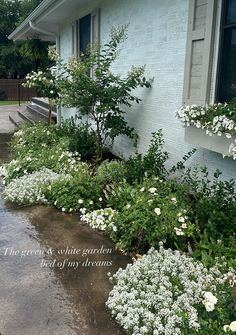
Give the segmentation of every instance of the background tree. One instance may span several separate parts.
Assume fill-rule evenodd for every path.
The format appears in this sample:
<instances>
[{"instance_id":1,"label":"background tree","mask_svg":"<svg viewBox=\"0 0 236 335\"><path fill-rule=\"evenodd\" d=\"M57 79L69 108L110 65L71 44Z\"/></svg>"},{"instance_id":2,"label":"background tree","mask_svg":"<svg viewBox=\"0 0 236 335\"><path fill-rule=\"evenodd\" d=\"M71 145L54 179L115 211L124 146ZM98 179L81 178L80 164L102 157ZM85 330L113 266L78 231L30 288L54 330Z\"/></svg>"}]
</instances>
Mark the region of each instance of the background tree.
<instances>
[{"instance_id":1,"label":"background tree","mask_svg":"<svg viewBox=\"0 0 236 335\"><path fill-rule=\"evenodd\" d=\"M0 0L0 15L1 19L0 24L0 78L24 78L27 73L33 70L37 70L39 67L46 68L50 63L47 57L47 52L45 52L48 45L49 44L38 40L31 40L14 43L8 39L8 35L26 18L29 14L42 0Z\"/></svg>"}]
</instances>

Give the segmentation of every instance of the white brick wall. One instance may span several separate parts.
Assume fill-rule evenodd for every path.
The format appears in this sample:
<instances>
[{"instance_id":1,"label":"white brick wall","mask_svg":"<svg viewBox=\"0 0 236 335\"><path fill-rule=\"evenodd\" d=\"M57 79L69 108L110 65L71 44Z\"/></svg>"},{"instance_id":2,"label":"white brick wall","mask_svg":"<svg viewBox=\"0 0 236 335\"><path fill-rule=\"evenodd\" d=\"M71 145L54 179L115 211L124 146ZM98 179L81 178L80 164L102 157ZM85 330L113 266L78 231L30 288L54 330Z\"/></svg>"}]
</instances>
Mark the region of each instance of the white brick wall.
<instances>
[{"instance_id":1,"label":"white brick wall","mask_svg":"<svg viewBox=\"0 0 236 335\"><path fill-rule=\"evenodd\" d=\"M137 94L144 100L139 105L135 105L128 113L127 118L130 125L136 128L140 137L139 151L145 151L149 144L152 132L162 127L166 144L166 149L171 155L171 162L175 162L192 148L184 142L184 130L175 116L175 110L182 104L182 96L187 29L188 9L188 0L105 0L93 2L88 8L84 7L78 12L81 17L98 6L101 10L101 36L102 42L106 42L111 27L128 24L128 39L123 43L119 58L114 65L114 70L121 74L127 72L132 65L138 66L146 64L146 77L154 77L154 81L151 89L138 89ZM217 168L223 171L224 177L236 179L236 163L230 159L224 159L218 154L200 148L191 160L191 164L207 165L212 172ZM62 27L61 40L62 57L68 58L71 52L71 22L78 17L74 17ZM114 151L127 156L133 151L130 141L123 136L115 141ZM69 113L64 110L63 115L72 115L73 111Z\"/></svg>"}]
</instances>

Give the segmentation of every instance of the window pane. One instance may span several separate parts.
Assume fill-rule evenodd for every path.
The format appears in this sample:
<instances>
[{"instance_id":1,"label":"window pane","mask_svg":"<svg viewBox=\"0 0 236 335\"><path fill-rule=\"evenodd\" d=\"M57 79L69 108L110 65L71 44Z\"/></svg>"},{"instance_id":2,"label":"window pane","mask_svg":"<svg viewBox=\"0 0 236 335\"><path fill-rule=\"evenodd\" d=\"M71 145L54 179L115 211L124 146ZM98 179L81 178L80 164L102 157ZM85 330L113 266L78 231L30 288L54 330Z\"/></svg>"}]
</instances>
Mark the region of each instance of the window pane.
<instances>
[{"instance_id":1,"label":"window pane","mask_svg":"<svg viewBox=\"0 0 236 335\"><path fill-rule=\"evenodd\" d=\"M79 36L80 52L86 54L86 52L91 40L90 41L91 31L91 15L88 15L79 20Z\"/></svg>"},{"instance_id":2,"label":"window pane","mask_svg":"<svg viewBox=\"0 0 236 335\"><path fill-rule=\"evenodd\" d=\"M236 22L236 0L228 0L227 12L226 17L226 24L230 24Z\"/></svg>"},{"instance_id":3,"label":"window pane","mask_svg":"<svg viewBox=\"0 0 236 335\"><path fill-rule=\"evenodd\" d=\"M236 28L227 28L224 32L224 38L222 54L222 63L220 79L220 83L219 100L223 102L231 100L232 98L236 96L236 92L232 87L234 84L236 87Z\"/></svg>"}]
</instances>

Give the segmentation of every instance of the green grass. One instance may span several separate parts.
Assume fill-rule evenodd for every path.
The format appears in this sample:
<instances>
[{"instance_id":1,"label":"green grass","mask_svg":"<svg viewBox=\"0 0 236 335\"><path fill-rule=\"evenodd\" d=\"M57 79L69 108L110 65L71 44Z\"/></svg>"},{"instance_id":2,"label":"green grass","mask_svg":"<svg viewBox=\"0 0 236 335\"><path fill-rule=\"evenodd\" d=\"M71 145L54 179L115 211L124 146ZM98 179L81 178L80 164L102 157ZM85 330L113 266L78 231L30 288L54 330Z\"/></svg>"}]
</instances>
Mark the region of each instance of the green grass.
<instances>
[{"instance_id":1,"label":"green grass","mask_svg":"<svg viewBox=\"0 0 236 335\"><path fill-rule=\"evenodd\" d=\"M19 103L18 101L0 101L0 106L16 105L20 104ZM24 104L26 102L21 101L21 104Z\"/></svg>"}]
</instances>

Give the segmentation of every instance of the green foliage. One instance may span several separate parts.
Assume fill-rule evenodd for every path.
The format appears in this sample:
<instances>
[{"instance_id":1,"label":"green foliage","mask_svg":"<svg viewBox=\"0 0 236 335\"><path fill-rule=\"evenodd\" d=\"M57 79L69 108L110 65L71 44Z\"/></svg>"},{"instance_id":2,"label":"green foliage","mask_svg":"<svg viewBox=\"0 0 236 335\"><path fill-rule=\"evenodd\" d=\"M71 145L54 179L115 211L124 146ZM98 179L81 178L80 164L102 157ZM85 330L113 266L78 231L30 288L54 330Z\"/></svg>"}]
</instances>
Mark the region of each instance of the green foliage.
<instances>
[{"instance_id":1,"label":"green foliage","mask_svg":"<svg viewBox=\"0 0 236 335\"><path fill-rule=\"evenodd\" d=\"M133 67L125 77L112 73L111 68L118 55L118 48L120 44L125 38L126 28L122 27L112 32L110 41L102 48L98 47L91 48L86 55L82 55L78 60L73 59L70 63L65 66L65 72L59 84L62 97L62 103L69 107L78 107L82 115L86 115L95 123L96 139L96 155L97 161L101 160L102 154L104 147L108 141L113 142L116 137L121 134L129 136L133 140L136 145L137 141L137 135L134 128L129 127L124 117L125 113L124 106L131 107L133 102L139 103L141 99L133 95L132 91L138 87L151 87L151 81L144 78L144 67Z\"/></svg>"},{"instance_id":2,"label":"green foliage","mask_svg":"<svg viewBox=\"0 0 236 335\"><path fill-rule=\"evenodd\" d=\"M118 214L114 216L113 221L118 230L112 234L113 240L117 243L121 249L131 252L145 253L151 246L158 247L160 241L165 240L167 246L174 246L177 241L184 251L187 246L186 242L188 237L192 237L197 228L189 221L190 208L183 205L181 198L178 198L177 194L173 192L171 183L165 181L161 179L148 178L144 183L139 184L132 188L128 187L128 192L122 187L121 193L118 189L109 202L114 208L119 210Z\"/></svg>"},{"instance_id":3,"label":"green foliage","mask_svg":"<svg viewBox=\"0 0 236 335\"><path fill-rule=\"evenodd\" d=\"M97 169L97 178L100 183L105 187L107 186L116 185L121 183L125 180L127 173L126 167L123 161L114 160L112 161L105 161L101 163Z\"/></svg>"},{"instance_id":4,"label":"green foliage","mask_svg":"<svg viewBox=\"0 0 236 335\"><path fill-rule=\"evenodd\" d=\"M165 165L169 155L166 151L163 151L164 142L163 137L162 130L159 130L153 134L149 148L146 154L142 155L143 154L137 153L132 157L131 157L126 161L127 173L127 181L130 183L140 182L144 180L145 177L149 177L154 176L164 177L167 173Z\"/></svg>"},{"instance_id":5,"label":"green foliage","mask_svg":"<svg viewBox=\"0 0 236 335\"><path fill-rule=\"evenodd\" d=\"M73 152L78 152L82 159L90 159L96 156L96 137L95 133L88 123L83 123L79 117L75 117L77 118L72 118L68 120L63 121L61 126L59 130L60 134L68 137L69 142L68 145L68 149Z\"/></svg>"},{"instance_id":6,"label":"green foliage","mask_svg":"<svg viewBox=\"0 0 236 335\"><path fill-rule=\"evenodd\" d=\"M22 129L16 132L13 140L11 146L14 155L16 159L10 162L7 168L7 174L4 181L7 183L14 179L35 171L39 170L44 167L58 173L69 173L73 171L79 171L87 168L87 164L80 161L80 158L77 153L73 153L68 150L69 139L60 135L60 129L56 126L50 127L42 123L32 126L26 126Z\"/></svg>"},{"instance_id":7,"label":"green foliage","mask_svg":"<svg viewBox=\"0 0 236 335\"><path fill-rule=\"evenodd\" d=\"M236 215L236 187L234 180L226 181L222 181L220 178L220 171L216 171L212 180L208 176L208 172L205 167L199 170L199 168L187 169L184 173L182 181L186 188L187 193L191 194L193 212L194 210L195 219L202 231L206 229L208 235L215 239L220 239L222 235L228 237L235 233Z\"/></svg>"},{"instance_id":8,"label":"green foliage","mask_svg":"<svg viewBox=\"0 0 236 335\"><path fill-rule=\"evenodd\" d=\"M59 179L52 183L50 191L45 190L45 197L47 198L48 202L64 212L71 212L79 213L81 210L83 213L83 208L89 209L98 208L101 206L100 197L101 189L95 178L90 175L88 171L84 172L81 171L66 175L64 178Z\"/></svg>"}]
</instances>

